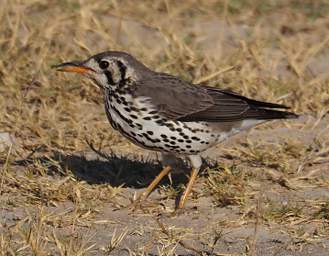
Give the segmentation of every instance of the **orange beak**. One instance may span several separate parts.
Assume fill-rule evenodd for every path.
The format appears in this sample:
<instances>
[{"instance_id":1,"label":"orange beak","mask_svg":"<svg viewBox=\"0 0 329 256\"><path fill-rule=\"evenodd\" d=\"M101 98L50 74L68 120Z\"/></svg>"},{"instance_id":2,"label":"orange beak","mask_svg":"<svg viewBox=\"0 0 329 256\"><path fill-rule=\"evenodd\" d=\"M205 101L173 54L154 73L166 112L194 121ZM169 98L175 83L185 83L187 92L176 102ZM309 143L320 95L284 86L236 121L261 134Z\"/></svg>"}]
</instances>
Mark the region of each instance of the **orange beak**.
<instances>
[{"instance_id":1,"label":"orange beak","mask_svg":"<svg viewBox=\"0 0 329 256\"><path fill-rule=\"evenodd\" d=\"M95 72L94 70L90 68L83 65L83 62L75 61L71 61L73 62L68 62L53 66L53 67L57 69L57 71L68 72L72 72L76 73L85 74L91 71L94 72Z\"/></svg>"}]
</instances>

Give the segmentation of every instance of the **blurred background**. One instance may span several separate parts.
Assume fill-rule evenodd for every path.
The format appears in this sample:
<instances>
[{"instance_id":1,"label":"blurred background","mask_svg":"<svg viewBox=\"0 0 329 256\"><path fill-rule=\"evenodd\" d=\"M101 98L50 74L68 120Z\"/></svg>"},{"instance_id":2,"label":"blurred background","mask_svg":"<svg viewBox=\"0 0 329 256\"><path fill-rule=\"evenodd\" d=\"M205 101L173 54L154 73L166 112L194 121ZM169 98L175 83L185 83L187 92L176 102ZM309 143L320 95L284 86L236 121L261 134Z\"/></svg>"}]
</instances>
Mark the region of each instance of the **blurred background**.
<instances>
[{"instance_id":1,"label":"blurred background","mask_svg":"<svg viewBox=\"0 0 329 256\"><path fill-rule=\"evenodd\" d=\"M0 217L4 220L0 226L0 251L20 255L45 255L50 251L64 255L95 255L112 252L115 246L109 242L113 237L119 240L118 244L137 230L136 226L115 226L124 231L113 233L114 226L98 227L95 223L101 220L108 225L117 218L130 219L128 215L109 217L108 213L120 208L129 199L122 197L122 191L129 191L132 196L136 188L123 188L118 185L130 183L120 174L134 169L133 179L142 187L152 178L142 175L140 183L134 175L143 170L154 169L148 165L139 165L138 161L121 166L119 161L106 167L106 162L97 162L93 154L88 161L91 143L104 152L114 152L144 155L150 154L138 149L112 130L105 116L101 91L86 80L71 74L56 73L50 66L65 61L86 58L101 51L116 50L128 52L152 69L173 74L195 83L204 83L222 88L229 88L246 96L287 105L302 116L301 121L270 124L258 128L255 136L221 153L213 152L214 158L231 163L214 171L210 169L200 182L204 187L196 190L194 199L201 197L207 202L199 216L202 220L211 211L214 215L212 226L220 226L215 233L226 228L230 231L234 225L247 225L248 229L237 247L232 251L222 242L223 253L270 255L257 252L256 239L247 240L249 236L256 237L251 224L260 218L269 225L278 224L284 231L284 241L274 245L264 243L263 248L286 246L286 241L290 241L294 249L304 251L291 241L299 241L322 254L319 244L328 233L328 204L324 203L329 194L325 189L328 183L323 172L314 178L312 171L328 169L328 136L326 115L329 109L329 4L327 0L190 0L184 1L162 0L157 1L99 0L51 0L47 1L29 0L0 0L0 156L2 171L0 175ZM149 236L142 241L135 238L124 242L134 255L158 249L158 255L172 255L191 251L179 243L183 236L180 229L171 238L160 228L146 232ZM320 227L297 232L301 226L294 224L286 230L288 215L297 223L316 220ZM264 194L260 184L265 181L277 191L275 196L260 200L254 191ZM180 190L167 183L160 191L165 198L172 201ZM231 226L217 220L225 217L216 213L233 204L232 209L226 211L230 219L241 221ZM199 223L193 233L204 245L210 238L202 238ZM311 188L311 192L303 190L298 196L286 191L295 187ZM157 231L163 246L154 247L156 243L152 238ZM257 168L263 171L248 176L248 170ZM260 214L256 205L263 200L265 206ZM306 194L315 196L306 201L299 201ZM280 198L287 194L292 201L282 202ZM267 142L260 142L261 135L270 138ZM313 185L324 189L315 193ZM237 172L235 163L244 167ZM289 137L281 141L272 137ZM66 162L69 155L74 164ZM149 223L147 219L138 220L142 223ZM269 173L268 177L258 173ZM87 240L85 230L90 233ZM208 233L212 240L216 236ZM227 171L220 175L222 168ZM115 175L110 174L114 167ZM105 172L96 174L99 169ZM69 228L61 230L63 225Z\"/></svg>"}]
</instances>

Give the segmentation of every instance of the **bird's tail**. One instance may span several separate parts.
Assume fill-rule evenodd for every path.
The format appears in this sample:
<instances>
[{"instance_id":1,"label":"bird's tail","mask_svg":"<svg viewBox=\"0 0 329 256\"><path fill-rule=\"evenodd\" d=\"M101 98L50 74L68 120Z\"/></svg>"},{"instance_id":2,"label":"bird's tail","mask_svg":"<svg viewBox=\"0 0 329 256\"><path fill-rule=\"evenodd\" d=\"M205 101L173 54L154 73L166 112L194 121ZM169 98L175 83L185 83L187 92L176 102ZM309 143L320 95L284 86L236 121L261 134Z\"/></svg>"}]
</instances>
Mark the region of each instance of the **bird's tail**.
<instances>
[{"instance_id":1,"label":"bird's tail","mask_svg":"<svg viewBox=\"0 0 329 256\"><path fill-rule=\"evenodd\" d=\"M248 119L266 120L279 119L295 119L299 117L297 114L290 112L264 108L257 107L255 108L251 108L248 112Z\"/></svg>"}]
</instances>

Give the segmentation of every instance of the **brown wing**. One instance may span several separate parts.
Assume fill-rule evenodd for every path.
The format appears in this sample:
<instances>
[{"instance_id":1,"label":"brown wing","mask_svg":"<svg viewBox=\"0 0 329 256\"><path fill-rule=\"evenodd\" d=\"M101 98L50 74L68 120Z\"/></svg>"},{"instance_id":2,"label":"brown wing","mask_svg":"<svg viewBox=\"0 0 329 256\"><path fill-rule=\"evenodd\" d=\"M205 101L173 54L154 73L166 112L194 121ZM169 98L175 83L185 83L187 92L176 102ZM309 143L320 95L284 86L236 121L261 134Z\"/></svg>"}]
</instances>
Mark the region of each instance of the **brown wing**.
<instances>
[{"instance_id":1,"label":"brown wing","mask_svg":"<svg viewBox=\"0 0 329 256\"><path fill-rule=\"evenodd\" d=\"M228 122L249 119L257 119L261 120L274 119L284 119L297 117L295 114L288 112L273 110L273 108L287 108L286 106L277 104L264 102L253 100L227 90L221 90L216 88L204 86L196 86L169 75L158 73L144 80L141 84L137 85L135 91L136 96L149 96L151 103L157 107L162 115L170 119L188 122L193 121L222 122Z\"/></svg>"}]
</instances>

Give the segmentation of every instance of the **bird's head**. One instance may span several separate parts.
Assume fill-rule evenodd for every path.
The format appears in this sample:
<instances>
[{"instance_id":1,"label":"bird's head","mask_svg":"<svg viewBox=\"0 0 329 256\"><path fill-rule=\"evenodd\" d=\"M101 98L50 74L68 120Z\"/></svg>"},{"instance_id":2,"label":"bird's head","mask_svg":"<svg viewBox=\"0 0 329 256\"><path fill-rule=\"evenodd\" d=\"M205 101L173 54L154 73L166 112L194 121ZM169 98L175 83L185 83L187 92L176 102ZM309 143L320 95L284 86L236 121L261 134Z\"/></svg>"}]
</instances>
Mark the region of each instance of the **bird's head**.
<instances>
[{"instance_id":1,"label":"bird's head","mask_svg":"<svg viewBox=\"0 0 329 256\"><path fill-rule=\"evenodd\" d=\"M107 51L93 56L83 61L75 61L67 62L54 66L58 71L79 73L89 78L95 82L99 87L104 88L118 87L128 80L136 81L142 77L142 76L147 74L150 70L140 62L130 55L126 53L122 52L112 51Z\"/></svg>"}]
</instances>

